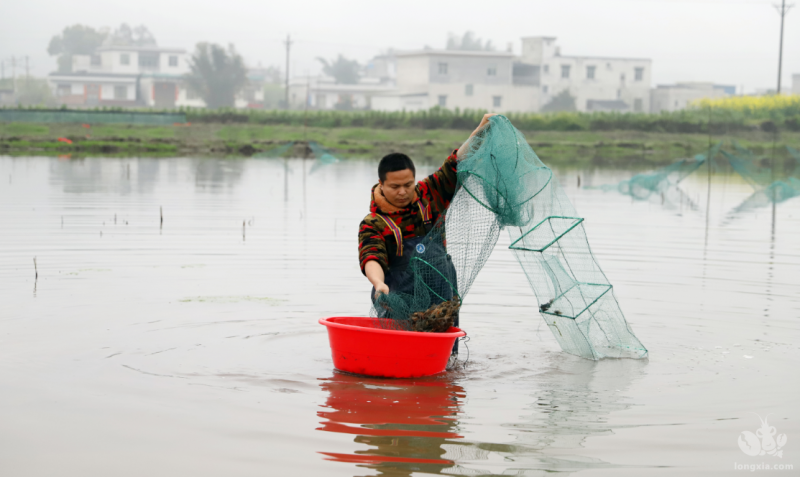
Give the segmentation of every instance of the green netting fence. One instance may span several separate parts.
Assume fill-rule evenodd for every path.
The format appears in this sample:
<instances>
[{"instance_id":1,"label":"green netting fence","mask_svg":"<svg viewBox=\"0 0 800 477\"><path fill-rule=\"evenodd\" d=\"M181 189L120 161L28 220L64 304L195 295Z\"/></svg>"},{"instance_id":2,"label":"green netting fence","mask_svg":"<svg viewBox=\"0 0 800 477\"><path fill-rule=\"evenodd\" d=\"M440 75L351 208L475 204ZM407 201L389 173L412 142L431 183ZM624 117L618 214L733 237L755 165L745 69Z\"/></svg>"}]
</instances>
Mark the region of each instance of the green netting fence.
<instances>
[{"instance_id":1,"label":"green netting fence","mask_svg":"<svg viewBox=\"0 0 800 477\"><path fill-rule=\"evenodd\" d=\"M0 109L0 122L62 123L108 124L115 123L152 125L169 125L177 123L186 123L186 115L182 113L168 113L128 111L98 111L88 110L84 111L68 110L48 110Z\"/></svg>"},{"instance_id":2,"label":"green netting fence","mask_svg":"<svg viewBox=\"0 0 800 477\"><path fill-rule=\"evenodd\" d=\"M760 157L735 142L733 144L734 152L723 152L734 171L744 178L753 188L755 192L732 211L733 215L750 210L781 203L800 196L800 152L787 146L791 161L776 161L776 157Z\"/></svg>"}]
</instances>

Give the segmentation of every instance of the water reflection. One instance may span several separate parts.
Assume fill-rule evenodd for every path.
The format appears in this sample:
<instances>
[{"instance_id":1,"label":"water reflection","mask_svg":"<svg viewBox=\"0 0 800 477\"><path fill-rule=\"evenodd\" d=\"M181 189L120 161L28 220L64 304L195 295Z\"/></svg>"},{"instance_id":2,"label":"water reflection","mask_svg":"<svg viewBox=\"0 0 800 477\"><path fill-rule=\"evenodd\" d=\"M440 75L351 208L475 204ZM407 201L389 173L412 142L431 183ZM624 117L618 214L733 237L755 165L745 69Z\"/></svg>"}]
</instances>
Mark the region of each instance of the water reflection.
<instances>
[{"instance_id":1,"label":"water reflection","mask_svg":"<svg viewBox=\"0 0 800 477\"><path fill-rule=\"evenodd\" d=\"M459 434L458 414L468 413L476 425L487 410L472 410L466 405L464 388L445 377L434 380L380 380L337 373L321 382L321 387L329 395L318 416L325 419L317 430L356 435L354 442L366 445L370 448L350 454L321 452L328 460L358 464L379 471L379 475L409 475L415 473L462 475L537 475L555 470L568 473L588 468L607 468L615 465L600 460L577 455L588 437L612 434L614 429L608 423L610 413L624 410L633 405L625 400L625 392L632 382L644 375L647 360L607 360L596 362L555 353L544 371L536 374L532 381L533 393L505 391L505 405L515 400L520 403L521 417L502 426L512 431L513 441L506 443L472 441Z\"/></svg>"},{"instance_id":2,"label":"water reflection","mask_svg":"<svg viewBox=\"0 0 800 477\"><path fill-rule=\"evenodd\" d=\"M381 475L410 475L415 472L420 472L437 474L453 465L453 461L442 456L447 452L442 445L453 439L462 439L457 431L458 423L457 418L465 393L462 387L445 379L390 380L353 376L335 372L332 377L322 380L320 387L329 394L324 406L327 410L316 413L324 420L318 430L355 435L354 442L365 445L370 448L350 454L321 452L328 460L361 464L365 467L379 470Z\"/></svg>"},{"instance_id":3,"label":"water reflection","mask_svg":"<svg viewBox=\"0 0 800 477\"><path fill-rule=\"evenodd\" d=\"M168 183L179 183L185 181L181 174L193 175L195 186L198 190L232 188L238 185L242 178L246 164L244 161L211 158L189 159L188 171L184 170L174 161L155 158L97 159L72 158L67 160L49 161L50 181L62 186L65 193L71 194L105 192L113 192L123 195L152 193L160 182L161 175L165 174Z\"/></svg>"},{"instance_id":4,"label":"water reflection","mask_svg":"<svg viewBox=\"0 0 800 477\"><path fill-rule=\"evenodd\" d=\"M121 195L129 195L135 193L151 193L157 184L162 160L156 159L135 159L107 160L73 158L65 160L50 161L49 165L51 182L61 185L64 193L73 194L104 192L113 191Z\"/></svg>"},{"instance_id":5,"label":"water reflection","mask_svg":"<svg viewBox=\"0 0 800 477\"><path fill-rule=\"evenodd\" d=\"M238 184L244 172L245 162L240 160L199 159L195 161L195 186L199 189L210 189L224 187L232 188Z\"/></svg>"}]
</instances>

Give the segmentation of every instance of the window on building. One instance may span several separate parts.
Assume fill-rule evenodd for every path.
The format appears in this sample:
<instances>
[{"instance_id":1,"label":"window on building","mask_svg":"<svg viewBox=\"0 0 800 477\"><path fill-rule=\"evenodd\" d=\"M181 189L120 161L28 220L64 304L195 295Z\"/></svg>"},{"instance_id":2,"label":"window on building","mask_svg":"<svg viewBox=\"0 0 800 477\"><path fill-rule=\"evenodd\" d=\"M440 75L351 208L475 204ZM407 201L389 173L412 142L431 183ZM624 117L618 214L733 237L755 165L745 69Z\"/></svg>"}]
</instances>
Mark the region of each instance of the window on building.
<instances>
[{"instance_id":1,"label":"window on building","mask_svg":"<svg viewBox=\"0 0 800 477\"><path fill-rule=\"evenodd\" d=\"M495 67L489 67L487 70L487 76L496 76L497 74L497 68Z\"/></svg>"},{"instance_id":2,"label":"window on building","mask_svg":"<svg viewBox=\"0 0 800 477\"><path fill-rule=\"evenodd\" d=\"M588 66L587 65L586 74L586 78L591 80L595 78L595 74L596 66L592 65Z\"/></svg>"},{"instance_id":3,"label":"window on building","mask_svg":"<svg viewBox=\"0 0 800 477\"><path fill-rule=\"evenodd\" d=\"M620 76L620 81L623 82L625 81L626 77L626 76L623 72Z\"/></svg>"},{"instance_id":4,"label":"window on building","mask_svg":"<svg viewBox=\"0 0 800 477\"><path fill-rule=\"evenodd\" d=\"M172 55L170 56L169 57L169 63L168 63L170 67L177 67L178 65L178 58L176 55Z\"/></svg>"},{"instance_id":5,"label":"window on building","mask_svg":"<svg viewBox=\"0 0 800 477\"><path fill-rule=\"evenodd\" d=\"M612 69L612 64L609 62L607 62L606 65L607 70L612 70L613 68Z\"/></svg>"},{"instance_id":6,"label":"window on building","mask_svg":"<svg viewBox=\"0 0 800 477\"><path fill-rule=\"evenodd\" d=\"M138 66L146 68L157 68L159 65L159 57L158 53L147 53L141 52L138 56Z\"/></svg>"},{"instance_id":7,"label":"window on building","mask_svg":"<svg viewBox=\"0 0 800 477\"><path fill-rule=\"evenodd\" d=\"M493 96L492 99L493 103L493 107L497 108L501 107L502 103L502 97L500 96Z\"/></svg>"},{"instance_id":8,"label":"window on building","mask_svg":"<svg viewBox=\"0 0 800 477\"><path fill-rule=\"evenodd\" d=\"M549 65L545 64L544 66L543 64L543 71L545 74L549 74Z\"/></svg>"},{"instance_id":9,"label":"window on building","mask_svg":"<svg viewBox=\"0 0 800 477\"><path fill-rule=\"evenodd\" d=\"M114 99L119 100L126 100L128 99L127 94L127 86L123 85L116 85L118 86L114 86Z\"/></svg>"},{"instance_id":10,"label":"window on building","mask_svg":"<svg viewBox=\"0 0 800 477\"><path fill-rule=\"evenodd\" d=\"M199 98L198 94L191 88L187 87L186 92L186 99L189 100L194 100Z\"/></svg>"},{"instance_id":11,"label":"window on building","mask_svg":"<svg viewBox=\"0 0 800 477\"><path fill-rule=\"evenodd\" d=\"M468 96L473 96L474 90L474 86L471 84L467 84L465 87L465 95Z\"/></svg>"},{"instance_id":12,"label":"window on building","mask_svg":"<svg viewBox=\"0 0 800 477\"><path fill-rule=\"evenodd\" d=\"M561 65L561 78L566 79L570 78L570 72L571 66L569 65Z\"/></svg>"},{"instance_id":13,"label":"window on building","mask_svg":"<svg viewBox=\"0 0 800 477\"><path fill-rule=\"evenodd\" d=\"M644 76L644 68L642 67L636 67L634 71L635 73L635 81L642 81Z\"/></svg>"},{"instance_id":14,"label":"window on building","mask_svg":"<svg viewBox=\"0 0 800 477\"><path fill-rule=\"evenodd\" d=\"M120 57L120 64L123 65L129 65L130 63L130 55L128 54L121 54Z\"/></svg>"},{"instance_id":15,"label":"window on building","mask_svg":"<svg viewBox=\"0 0 800 477\"><path fill-rule=\"evenodd\" d=\"M442 107L446 107L447 99L447 95L439 95L438 98L438 105Z\"/></svg>"},{"instance_id":16,"label":"window on building","mask_svg":"<svg viewBox=\"0 0 800 477\"><path fill-rule=\"evenodd\" d=\"M619 89L617 91L617 99L621 99L622 95L622 91L623 90Z\"/></svg>"},{"instance_id":17,"label":"window on building","mask_svg":"<svg viewBox=\"0 0 800 477\"><path fill-rule=\"evenodd\" d=\"M438 74L443 75L447 75L448 73L448 64L445 62L439 62L438 65Z\"/></svg>"},{"instance_id":18,"label":"window on building","mask_svg":"<svg viewBox=\"0 0 800 477\"><path fill-rule=\"evenodd\" d=\"M543 85L542 88L542 92L545 94L547 94L549 90L549 89L548 85Z\"/></svg>"},{"instance_id":19,"label":"window on building","mask_svg":"<svg viewBox=\"0 0 800 477\"><path fill-rule=\"evenodd\" d=\"M637 112L643 112L643 99L641 98L635 98L634 101L634 111Z\"/></svg>"},{"instance_id":20,"label":"window on building","mask_svg":"<svg viewBox=\"0 0 800 477\"><path fill-rule=\"evenodd\" d=\"M58 97L62 97L71 95L71 85L67 84L58 84L56 93Z\"/></svg>"},{"instance_id":21,"label":"window on building","mask_svg":"<svg viewBox=\"0 0 800 477\"><path fill-rule=\"evenodd\" d=\"M319 109L325 109L326 107L326 95L324 94L316 94L316 107Z\"/></svg>"},{"instance_id":22,"label":"window on building","mask_svg":"<svg viewBox=\"0 0 800 477\"><path fill-rule=\"evenodd\" d=\"M98 66L102 65L102 57L99 55L91 55L90 64L93 66Z\"/></svg>"}]
</instances>

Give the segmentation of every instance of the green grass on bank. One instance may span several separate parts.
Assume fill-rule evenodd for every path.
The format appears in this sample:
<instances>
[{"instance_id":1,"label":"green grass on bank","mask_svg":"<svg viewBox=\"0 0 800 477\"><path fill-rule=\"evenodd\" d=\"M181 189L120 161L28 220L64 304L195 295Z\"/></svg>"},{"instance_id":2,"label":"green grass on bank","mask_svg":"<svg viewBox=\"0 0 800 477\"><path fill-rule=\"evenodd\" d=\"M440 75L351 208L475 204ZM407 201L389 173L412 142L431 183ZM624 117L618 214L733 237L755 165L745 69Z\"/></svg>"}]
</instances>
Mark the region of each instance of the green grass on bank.
<instances>
[{"instance_id":1,"label":"green grass on bank","mask_svg":"<svg viewBox=\"0 0 800 477\"><path fill-rule=\"evenodd\" d=\"M735 97L705 102L684 110L656 114L599 112L523 113L505 113L518 129L525 131L636 131L643 132L725 134L754 131L773 132L777 131L800 132L800 95L775 95L758 97ZM185 115L187 121L193 124L199 123L324 128L367 128L374 131L400 129L423 130L449 129L458 130L472 130L486 111L478 110L451 110L435 107L428 110L411 112L310 110L255 110L182 108L160 111L149 109L135 110L101 106L92 110L73 110L84 114L96 112L129 114L146 113L177 113ZM51 111L54 115L73 112L66 108ZM24 110L39 110L35 107Z\"/></svg>"},{"instance_id":2,"label":"green grass on bank","mask_svg":"<svg viewBox=\"0 0 800 477\"><path fill-rule=\"evenodd\" d=\"M50 124L0 123L0 154L26 155L35 154L136 155L248 156L291 141L316 141L339 156L377 159L390 152L405 152L413 158L434 161L441 160L468 137L469 131L455 129L375 129L367 127L299 127L287 125L263 125L248 123L193 123L189 125L146 126L118 124L95 125L87 128L79 124ZM733 134L706 134L631 131L548 131L522 130L528 141L545 162L660 165L702 152L710 142L735 140L758 154L769 154L774 144L777 150L785 150L785 144L800 149L800 132L782 132L777 134L756 130L744 131ZM57 142L58 137L70 139L72 144ZM293 153L302 154L299 146Z\"/></svg>"}]
</instances>

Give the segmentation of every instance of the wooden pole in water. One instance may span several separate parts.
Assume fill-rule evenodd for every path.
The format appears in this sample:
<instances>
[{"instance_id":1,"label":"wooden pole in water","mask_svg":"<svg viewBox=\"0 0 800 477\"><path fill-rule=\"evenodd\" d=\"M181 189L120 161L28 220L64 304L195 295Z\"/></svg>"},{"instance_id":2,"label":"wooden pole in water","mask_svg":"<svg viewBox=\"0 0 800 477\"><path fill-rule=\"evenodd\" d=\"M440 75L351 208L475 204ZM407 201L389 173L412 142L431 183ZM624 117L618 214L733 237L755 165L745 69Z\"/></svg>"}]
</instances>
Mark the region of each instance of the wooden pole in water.
<instances>
[{"instance_id":1,"label":"wooden pole in water","mask_svg":"<svg viewBox=\"0 0 800 477\"><path fill-rule=\"evenodd\" d=\"M38 273L37 260L35 256L33 259L33 261L35 269L35 279L38 280Z\"/></svg>"},{"instance_id":2,"label":"wooden pole in water","mask_svg":"<svg viewBox=\"0 0 800 477\"><path fill-rule=\"evenodd\" d=\"M160 228L163 228L163 206L160 206Z\"/></svg>"}]
</instances>

